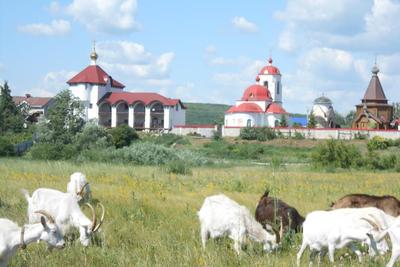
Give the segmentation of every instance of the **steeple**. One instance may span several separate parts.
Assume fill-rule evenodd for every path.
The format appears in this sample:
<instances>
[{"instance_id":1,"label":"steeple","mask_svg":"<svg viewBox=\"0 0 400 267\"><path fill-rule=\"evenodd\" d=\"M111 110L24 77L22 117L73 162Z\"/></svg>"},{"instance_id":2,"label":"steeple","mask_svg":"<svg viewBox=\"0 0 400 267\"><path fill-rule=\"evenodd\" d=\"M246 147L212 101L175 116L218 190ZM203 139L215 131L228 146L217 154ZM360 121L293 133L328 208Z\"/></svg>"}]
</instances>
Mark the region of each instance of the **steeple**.
<instances>
[{"instance_id":1,"label":"steeple","mask_svg":"<svg viewBox=\"0 0 400 267\"><path fill-rule=\"evenodd\" d=\"M379 70L379 69L375 63L371 70L372 74L372 76L369 84L364 96L362 100L363 103L367 102L371 103L383 103L387 104L388 100L387 100L381 84L378 76Z\"/></svg>"},{"instance_id":2,"label":"steeple","mask_svg":"<svg viewBox=\"0 0 400 267\"><path fill-rule=\"evenodd\" d=\"M95 46L95 41L93 41L93 50L90 55L91 63L91 65L96 65L96 61L98 57L98 54L96 53Z\"/></svg>"}]
</instances>

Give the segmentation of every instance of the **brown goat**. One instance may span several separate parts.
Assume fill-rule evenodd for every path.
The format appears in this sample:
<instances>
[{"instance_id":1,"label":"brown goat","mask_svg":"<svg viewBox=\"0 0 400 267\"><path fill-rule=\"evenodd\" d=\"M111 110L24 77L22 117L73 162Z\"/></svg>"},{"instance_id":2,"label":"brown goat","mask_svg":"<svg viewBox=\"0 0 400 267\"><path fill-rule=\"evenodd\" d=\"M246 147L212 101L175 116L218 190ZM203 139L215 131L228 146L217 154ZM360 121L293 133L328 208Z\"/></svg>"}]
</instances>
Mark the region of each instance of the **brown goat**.
<instances>
[{"instance_id":1,"label":"brown goat","mask_svg":"<svg viewBox=\"0 0 400 267\"><path fill-rule=\"evenodd\" d=\"M278 198L268 197L269 192L268 189L260 199L258 205L256 209L255 216L256 220L262 224L265 229L267 223L272 225L277 224L280 220L281 224L281 228L285 228L279 230L284 233L289 229L293 230L296 232L300 232L302 225L304 221L304 217L301 216L296 209L290 206Z\"/></svg>"},{"instance_id":2,"label":"brown goat","mask_svg":"<svg viewBox=\"0 0 400 267\"><path fill-rule=\"evenodd\" d=\"M337 201L331 204L331 209L348 208L375 207L382 210L386 213L392 216L396 217L400 215L400 201L393 196L378 196L363 194L350 194L341 198Z\"/></svg>"}]
</instances>

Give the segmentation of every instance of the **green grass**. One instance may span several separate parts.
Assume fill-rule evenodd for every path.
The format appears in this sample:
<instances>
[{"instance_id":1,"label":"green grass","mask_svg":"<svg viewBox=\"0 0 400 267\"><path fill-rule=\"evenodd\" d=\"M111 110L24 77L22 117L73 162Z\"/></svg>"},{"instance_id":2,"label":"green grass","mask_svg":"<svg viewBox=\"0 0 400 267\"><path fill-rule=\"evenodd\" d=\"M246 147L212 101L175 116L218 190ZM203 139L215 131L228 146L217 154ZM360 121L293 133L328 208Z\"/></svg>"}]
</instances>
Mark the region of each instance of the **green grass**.
<instances>
[{"instance_id":1,"label":"green grass","mask_svg":"<svg viewBox=\"0 0 400 267\"><path fill-rule=\"evenodd\" d=\"M101 232L97 235L95 244L84 249L77 240L70 242L64 250L47 252L44 245L31 244L26 251L19 251L10 263L10 266L295 266L295 258L301 239L301 235L296 236L288 248L272 254L263 254L260 245L251 243L239 258L233 251L230 239L225 239L209 242L205 251L201 249L199 234L199 225L196 213L206 196L219 193L223 193L249 208L253 212L259 198L267 185L271 190L271 195L278 196L297 207L302 214L318 209L326 209L330 202L347 193L361 192L375 194L385 194L400 195L400 189L398 185L399 173L386 173L358 172L323 173L297 168L278 171L262 166L244 166L225 168L218 167L208 168L194 168L191 175L179 175L165 172L162 168L98 163L76 164L65 162L28 161L20 159L4 159L0 160L0 217L7 217L21 224L25 222L27 205L19 189L26 188L31 192L38 187L48 187L65 191L69 175L75 171L85 172L91 184L94 199L100 200L106 208L106 218ZM344 266L381 266L388 261L388 256L374 263L367 258L363 264L358 264L355 258L346 262ZM303 264L306 265L308 252L303 257ZM345 252L338 251L335 258Z\"/></svg>"}]
</instances>

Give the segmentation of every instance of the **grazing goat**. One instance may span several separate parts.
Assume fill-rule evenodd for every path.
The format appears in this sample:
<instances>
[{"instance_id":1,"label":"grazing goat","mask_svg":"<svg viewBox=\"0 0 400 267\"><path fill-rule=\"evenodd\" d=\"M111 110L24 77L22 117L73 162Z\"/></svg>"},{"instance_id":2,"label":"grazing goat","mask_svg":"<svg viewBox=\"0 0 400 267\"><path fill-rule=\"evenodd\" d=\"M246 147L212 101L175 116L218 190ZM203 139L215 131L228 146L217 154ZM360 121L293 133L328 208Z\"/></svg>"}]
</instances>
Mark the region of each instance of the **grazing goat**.
<instances>
[{"instance_id":1,"label":"grazing goat","mask_svg":"<svg viewBox=\"0 0 400 267\"><path fill-rule=\"evenodd\" d=\"M393 221L390 226L386 229L382 235L385 235L385 233L388 233L390 237L392 245L392 254L390 259L386 266L387 267L393 267L397 260L400 256L400 217L396 217ZM380 238L379 236L378 239Z\"/></svg>"},{"instance_id":2,"label":"grazing goat","mask_svg":"<svg viewBox=\"0 0 400 267\"><path fill-rule=\"evenodd\" d=\"M304 221L304 217L301 216L296 209L290 206L286 203L279 199L268 196L269 192L267 190L260 199L255 212L255 216L256 220L262 224L264 228L268 224L273 224L281 219L284 229L279 230L284 233L286 228L286 230L290 229L296 232L300 232L302 225Z\"/></svg>"},{"instance_id":3,"label":"grazing goat","mask_svg":"<svg viewBox=\"0 0 400 267\"><path fill-rule=\"evenodd\" d=\"M104 207L100 202L99 204L102 209L102 214L100 222L97 224L96 214L92 206L88 203L85 204L91 209L93 215L92 220L88 219L80 209L76 195L66 193L56 190L44 188L40 188L33 192L32 196L31 198L26 190L22 190L22 191L28 203L28 214L29 222L32 223L38 222L41 218L33 211L41 209L48 211L55 219L56 224L60 227L61 231L64 235L70 231L74 227L79 229L80 235L80 241L83 246L88 246L92 233L95 233L100 227L103 222L105 212Z\"/></svg>"},{"instance_id":4,"label":"grazing goat","mask_svg":"<svg viewBox=\"0 0 400 267\"><path fill-rule=\"evenodd\" d=\"M65 243L59 229L55 223L53 218L45 211L36 211L35 213L40 216L40 223L23 225L23 227L18 227L18 225L10 220L1 218L0 221L0 267L4 267L7 266L9 260L16 252L18 248L24 249L27 244L41 240L46 242L50 247L63 248ZM45 217L48 219L46 223Z\"/></svg>"},{"instance_id":5,"label":"grazing goat","mask_svg":"<svg viewBox=\"0 0 400 267\"><path fill-rule=\"evenodd\" d=\"M382 210L386 213L392 216L396 217L400 215L400 201L393 196L378 196L363 194L350 194L341 198L335 202L331 204L331 209L348 208L356 208L371 207L375 207Z\"/></svg>"},{"instance_id":6,"label":"grazing goat","mask_svg":"<svg viewBox=\"0 0 400 267\"><path fill-rule=\"evenodd\" d=\"M77 195L78 199L79 200L83 199L85 200L89 200L91 192L89 184L86 179L86 177L83 173L79 172L74 172L70 177L70 181L67 185L67 192Z\"/></svg>"},{"instance_id":7,"label":"grazing goat","mask_svg":"<svg viewBox=\"0 0 400 267\"><path fill-rule=\"evenodd\" d=\"M384 236L383 232L383 228L387 228L393 222L394 218L380 210L375 208L363 208L357 209L347 208L328 211L315 211L308 214L303 224L303 239L301 247L297 255L297 264L299 267L301 257L307 246L311 249L310 258L310 264L318 251L320 261L327 248L329 259L333 264L334 260L334 250L348 246L356 253L361 263L361 254L354 246L354 242L364 242L369 244L372 248L376 250L376 241L380 241Z\"/></svg>"},{"instance_id":8,"label":"grazing goat","mask_svg":"<svg viewBox=\"0 0 400 267\"><path fill-rule=\"evenodd\" d=\"M206 241L209 237L214 238L222 236L226 234L234 241L234 248L237 253L240 254L241 245L247 237L257 242L263 243L265 251L269 252L273 249L277 248L279 241L279 235L276 233L270 233L263 228L251 215L249 211L246 207L240 205L223 194L206 197L198 214L201 226L201 237L203 249L205 248Z\"/></svg>"}]
</instances>

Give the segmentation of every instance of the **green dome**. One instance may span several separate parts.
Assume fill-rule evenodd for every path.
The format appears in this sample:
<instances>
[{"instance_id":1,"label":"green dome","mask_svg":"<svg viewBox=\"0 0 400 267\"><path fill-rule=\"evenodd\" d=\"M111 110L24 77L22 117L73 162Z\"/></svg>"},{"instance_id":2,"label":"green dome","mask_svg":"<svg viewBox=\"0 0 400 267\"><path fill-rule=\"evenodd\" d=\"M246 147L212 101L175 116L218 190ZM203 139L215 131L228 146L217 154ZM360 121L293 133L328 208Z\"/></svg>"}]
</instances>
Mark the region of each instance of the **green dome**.
<instances>
[{"instance_id":1,"label":"green dome","mask_svg":"<svg viewBox=\"0 0 400 267\"><path fill-rule=\"evenodd\" d=\"M332 105L332 101L328 98L324 96L320 96L322 97L319 97L314 100L314 104L330 105Z\"/></svg>"}]
</instances>

